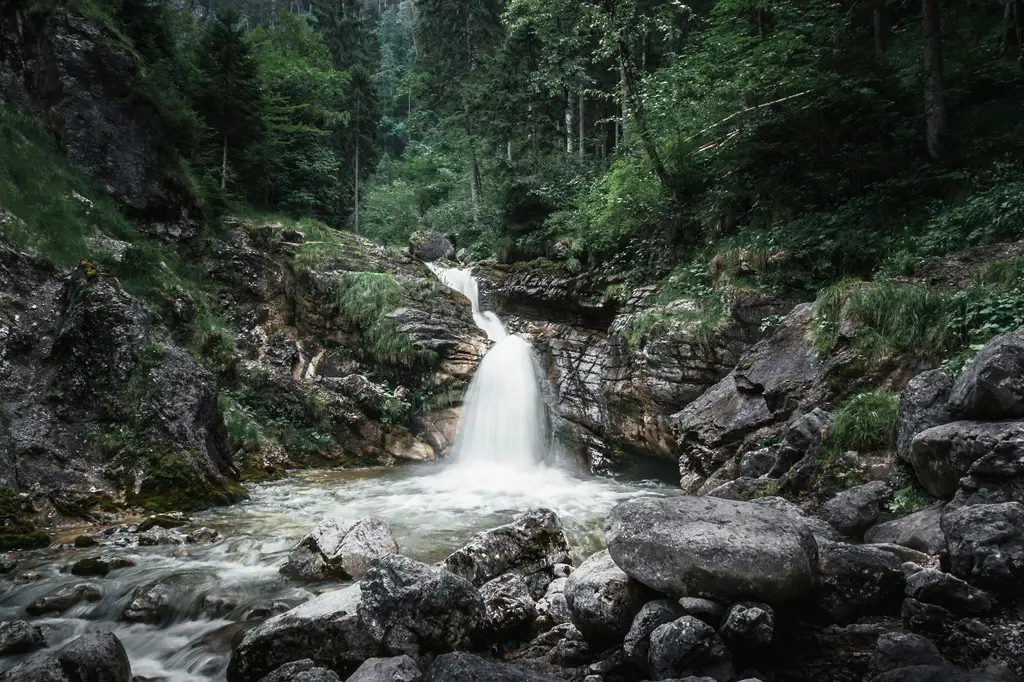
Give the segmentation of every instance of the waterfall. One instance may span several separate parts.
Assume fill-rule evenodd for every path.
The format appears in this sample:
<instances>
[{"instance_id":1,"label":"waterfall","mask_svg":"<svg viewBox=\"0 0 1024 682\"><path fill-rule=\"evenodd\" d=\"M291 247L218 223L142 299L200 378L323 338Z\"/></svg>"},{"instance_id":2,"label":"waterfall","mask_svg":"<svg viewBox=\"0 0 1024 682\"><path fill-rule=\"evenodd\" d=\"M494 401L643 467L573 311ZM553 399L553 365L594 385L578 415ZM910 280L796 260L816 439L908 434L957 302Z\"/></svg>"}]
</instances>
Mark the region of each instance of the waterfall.
<instances>
[{"instance_id":1,"label":"waterfall","mask_svg":"<svg viewBox=\"0 0 1024 682\"><path fill-rule=\"evenodd\" d=\"M535 467L543 456L547 441L546 414L536 370L533 347L521 337L507 334L499 318L494 312L480 312L478 283L469 269L446 268L435 263L427 264L441 282L469 298L475 322L495 343L482 359L467 391L453 449L455 461L461 465L498 466L519 469Z\"/></svg>"}]
</instances>

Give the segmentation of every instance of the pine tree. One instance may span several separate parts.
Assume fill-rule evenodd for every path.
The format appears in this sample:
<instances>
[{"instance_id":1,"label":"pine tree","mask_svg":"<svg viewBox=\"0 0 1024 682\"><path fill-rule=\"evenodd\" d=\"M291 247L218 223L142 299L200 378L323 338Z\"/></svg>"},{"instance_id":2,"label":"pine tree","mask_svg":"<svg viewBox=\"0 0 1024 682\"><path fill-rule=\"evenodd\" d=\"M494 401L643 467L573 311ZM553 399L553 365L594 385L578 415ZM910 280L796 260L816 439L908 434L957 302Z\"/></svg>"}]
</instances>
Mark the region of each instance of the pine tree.
<instances>
[{"instance_id":1,"label":"pine tree","mask_svg":"<svg viewBox=\"0 0 1024 682\"><path fill-rule=\"evenodd\" d=\"M264 131L265 101L260 86L258 61L247 38L241 15L234 8L226 8L219 11L204 33L198 51L198 64L201 74L196 101L197 109L217 139L221 150L220 185L223 190L227 187L229 157L241 165L248 149L262 137Z\"/></svg>"}]
</instances>

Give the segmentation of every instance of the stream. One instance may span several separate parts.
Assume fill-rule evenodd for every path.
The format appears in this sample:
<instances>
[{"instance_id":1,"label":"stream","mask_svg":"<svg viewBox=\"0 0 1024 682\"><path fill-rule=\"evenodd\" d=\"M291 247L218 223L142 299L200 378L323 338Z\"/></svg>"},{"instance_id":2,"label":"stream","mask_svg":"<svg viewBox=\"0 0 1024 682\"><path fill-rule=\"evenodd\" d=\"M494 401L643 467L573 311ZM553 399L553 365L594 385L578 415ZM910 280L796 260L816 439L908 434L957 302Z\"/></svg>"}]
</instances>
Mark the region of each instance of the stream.
<instances>
[{"instance_id":1,"label":"stream","mask_svg":"<svg viewBox=\"0 0 1024 682\"><path fill-rule=\"evenodd\" d=\"M249 501L193 516L191 526L208 526L221 532L222 540L210 545L121 548L109 545L80 550L66 545L20 556L18 568L0 583L0 620L25 619L41 627L51 648L96 628L113 631L127 648L135 675L163 682L223 682L233 640L263 617L300 603L339 584L304 585L278 574L291 547L322 517L331 515L354 519L373 514L388 521L404 555L426 562L438 562L478 532L508 522L518 513L538 506L553 509L560 517L578 560L603 546L602 518L618 501L646 494L676 494L674 489L653 481L623 482L574 473L564 467L507 467L492 462L420 465L403 468L300 472L282 480L250 486ZM161 583L172 589L172 614L159 625L128 624L118 620L136 588ZM59 616L27 617L24 606L61 586L93 581L104 591L100 602L78 604ZM113 571L106 578L84 578L60 572L71 561L87 557L112 555L132 559L138 565ZM204 601L225 600L230 610L216 617L204 612ZM8 669L26 656L0 658L0 670ZM14 581L27 572L39 573L39 579L25 584Z\"/></svg>"}]
</instances>

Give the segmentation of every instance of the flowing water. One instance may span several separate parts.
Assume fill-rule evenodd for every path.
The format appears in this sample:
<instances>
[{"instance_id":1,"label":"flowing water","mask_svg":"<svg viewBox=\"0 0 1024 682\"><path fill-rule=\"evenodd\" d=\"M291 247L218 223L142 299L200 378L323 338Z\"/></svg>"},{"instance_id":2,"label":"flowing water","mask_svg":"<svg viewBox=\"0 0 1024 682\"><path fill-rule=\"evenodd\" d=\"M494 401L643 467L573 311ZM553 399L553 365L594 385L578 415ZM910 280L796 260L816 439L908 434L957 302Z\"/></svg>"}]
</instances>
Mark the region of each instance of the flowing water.
<instances>
[{"instance_id":1,"label":"flowing water","mask_svg":"<svg viewBox=\"0 0 1024 682\"><path fill-rule=\"evenodd\" d=\"M622 482L593 477L565 465L547 465L550 446L532 347L520 337L507 334L494 313L479 313L475 282L467 271L439 277L451 286L465 286L479 323L496 343L481 362L467 395L452 461L401 468L302 472L279 481L250 486L250 500L193 517L193 525L215 527L224 538L213 545L149 548L103 546L85 550L64 546L23 555L16 571L0 583L0 620L28 619L41 627L52 646L94 629L112 630L126 646L135 675L170 682L222 682L234 639L260 618L258 612L295 606L332 585L301 585L278 574L289 549L320 518L330 515L353 519L373 514L389 522L403 554L427 562L439 561L463 544L475 533L509 521L518 513L538 506L553 509L562 520L578 560L603 546L602 523L608 510L622 500L642 495L674 494L673 490L654 481ZM30 619L24 606L59 587L86 581L94 582L104 590L100 602L80 604L58 616ZM159 582L172 590L171 613L158 625L129 624L118 621L134 590ZM112 555L130 558L138 565L114 571L104 578L80 578L60 571L73 559ZM218 600L230 605L212 617L203 604ZM16 583L14 576L37 572L37 581ZM0 670L8 668L24 657L0 658Z\"/></svg>"}]
</instances>

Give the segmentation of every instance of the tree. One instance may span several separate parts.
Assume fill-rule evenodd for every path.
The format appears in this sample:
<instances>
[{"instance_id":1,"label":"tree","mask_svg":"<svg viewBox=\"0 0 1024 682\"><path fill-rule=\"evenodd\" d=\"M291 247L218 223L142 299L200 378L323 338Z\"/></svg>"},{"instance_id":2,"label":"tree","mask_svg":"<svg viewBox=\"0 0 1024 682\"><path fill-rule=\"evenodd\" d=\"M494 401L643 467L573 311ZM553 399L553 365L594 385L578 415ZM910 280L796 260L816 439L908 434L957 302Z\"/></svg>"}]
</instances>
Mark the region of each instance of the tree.
<instances>
[{"instance_id":1,"label":"tree","mask_svg":"<svg viewBox=\"0 0 1024 682\"><path fill-rule=\"evenodd\" d=\"M930 156L936 160L942 157L944 150L944 145L948 130L947 112L943 84L943 70L941 36L941 24L939 0L922 0L923 10L924 32L925 105L927 125L927 146Z\"/></svg>"},{"instance_id":2,"label":"tree","mask_svg":"<svg viewBox=\"0 0 1024 682\"><path fill-rule=\"evenodd\" d=\"M196 100L197 109L221 144L220 185L223 190L227 187L230 151L233 158L243 159L247 150L263 136L265 124L265 100L260 84L258 65L252 46L248 40L241 15L234 7L219 10L204 32L198 50L198 62L200 78Z\"/></svg>"}]
</instances>

